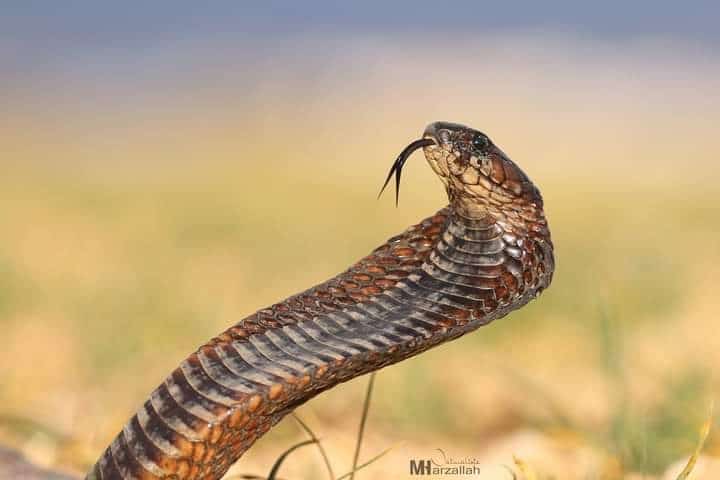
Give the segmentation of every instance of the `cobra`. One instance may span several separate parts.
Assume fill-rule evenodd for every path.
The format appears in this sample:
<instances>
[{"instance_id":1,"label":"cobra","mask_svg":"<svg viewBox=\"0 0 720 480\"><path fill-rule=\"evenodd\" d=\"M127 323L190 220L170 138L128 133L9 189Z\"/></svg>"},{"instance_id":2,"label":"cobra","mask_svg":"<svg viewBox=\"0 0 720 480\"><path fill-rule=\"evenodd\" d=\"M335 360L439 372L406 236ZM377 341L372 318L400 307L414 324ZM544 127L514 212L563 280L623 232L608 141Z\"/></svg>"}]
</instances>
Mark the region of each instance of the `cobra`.
<instances>
[{"instance_id":1,"label":"cobra","mask_svg":"<svg viewBox=\"0 0 720 480\"><path fill-rule=\"evenodd\" d=\"M421 138L404 149L391 169L386 185L395 174L398 189L403 166L412 152L420 148L447 191L449 205L389 240L335 278L252 314L197 349L154 391L99 458L86 479L219 479L255 441L295 408L324 391L353 378L406 359L472 331L525 305L551 284L554 268L553 247L540 193L528 176L483 133L460 124L438 122L428 125Z\"/></svg>"}]
</instances>

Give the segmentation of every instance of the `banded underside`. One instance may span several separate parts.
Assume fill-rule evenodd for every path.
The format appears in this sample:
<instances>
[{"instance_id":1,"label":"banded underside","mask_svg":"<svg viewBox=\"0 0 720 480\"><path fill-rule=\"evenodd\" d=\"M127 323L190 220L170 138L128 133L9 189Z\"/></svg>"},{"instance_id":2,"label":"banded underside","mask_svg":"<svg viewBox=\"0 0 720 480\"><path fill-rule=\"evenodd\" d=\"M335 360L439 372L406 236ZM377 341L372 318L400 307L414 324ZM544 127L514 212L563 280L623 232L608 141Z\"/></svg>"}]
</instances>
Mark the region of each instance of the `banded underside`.
<instances>
[{"instance_id":1,"label":"banded underside","mask_svg":"<svg viewBox=\"0 0 720 480\"><path fill-rule=\"evenodd\" d=\"M489 215L469 219L447 208L393 238L339 276L246 318L193 353L158 387L104 453L87 478L108 479L218 479L262 435L294 408L334 385L407 358L477 328L528 302L550 283L553 267L552 248L542 211L528 222Z\"/></svg>"}]
</instances>

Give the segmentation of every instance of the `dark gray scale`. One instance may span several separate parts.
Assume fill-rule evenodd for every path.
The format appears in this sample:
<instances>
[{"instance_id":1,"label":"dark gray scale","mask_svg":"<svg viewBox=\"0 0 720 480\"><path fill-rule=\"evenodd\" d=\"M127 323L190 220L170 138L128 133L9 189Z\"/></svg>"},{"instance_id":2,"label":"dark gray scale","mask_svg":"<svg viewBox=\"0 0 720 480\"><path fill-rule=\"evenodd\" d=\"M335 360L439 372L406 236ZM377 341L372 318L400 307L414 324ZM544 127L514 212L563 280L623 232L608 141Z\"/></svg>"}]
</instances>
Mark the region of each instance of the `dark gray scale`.
<instances>
[{"instance_id":1,"label":"dark gray scale","mask_svg":"<svg viewBox=\"0 0 720 480\"><path fill-rule=\"evenodd\" d=\"M112 452L113 448L113 444L118 440L116 438L107 448L103 453L100 459L96 465L93 473L94 473L97 479L119 479L123 478L116 461Z\"/></svg>"},{"instance_id":2,"label":"dark gray scale","mask_svg":"<svg viewBox=\"0 0 720 480\"><path fill-rule=\"evenodd\" d=\"M157 447L155 443L147 436L141 427L135 415L124 427L121 434L124 436L129 447L129 454L133 456L143 469L158 477L163 477L162 469L157 465L156 460L161 458L165 453Z\"/></svg>"},{"instance_id":3,"label":"dark gray scale","mask_svg":"<svg viewBox=\"0 0 720 480\"><path fill-rule=\"evenodd\" d=\"M483 290L494 290L499 284L498 280L499 274L484 274L478 275L462 274L446 271L441 267L433 263L428 263L423 266L423 271L433 278L450 284L472 288Z\"/></svg>"},{"instance_id":4,"label":"dark gray scale","mask_svg":"<svg viewBox=\"0 0 720 480\"><path fill-rule=\"evenodd\" d=\"M405 291L401 290L393 293L399 293L409 299L412 303L402 308L398 311L396 319L392 322L395 324L401 324L400 319L407 316L412 323L410 325L416 329L421 328L425 333L428 329L435 330L440 324L451 324L456 321L445 313L450 305L444 305L440 303L432 301L418 291L415 291L416 295L413 295L412 290Z\"/></svg>"},{"instance_id":5,"label":"dark gray scale","mask_svg":"<svg viewBox=\"0 0 720 480\"><path fill-rule=\"evenodd\" d=\"M367 352L371 349L349 339L341 338L330 333L324 329L317 323L313 321L304 321L296 324L297 328L320 343L334 348L340 351L344 351L350 355L362 354Z\"/></svg>"},{"instance_id":6,"label":"dark gray scale","mask_svg":"<svg viewBox=\"0 0 720 480\"><path fill-rule=\"evenodd\" d=\"M123 434L121 432L110 445L111 456L110 456L120 476L118 478L127 479L140 477L141 466L133 456L129 452L127 442Z\"/></svg>"},{"instance_id":7,"label":"dark gray scale","mask_svg":"<svg viewBox=\"0 0 720 480\"><path fill-rule=\"evenodd\" d=\"M326 316L313 318L310 322L307 322L307 326L317 328L325 338L331 338L351 347L357 350L361 353L366 353L372 351L376 351L384 346L383 344L377 344L367 339L367 335L370 330L367 326L360 326L360 330L352 330L344 327Z\"/></svg>"},{"instance_id":8,"label":"dark gray scale","mask_svg":"<svg viewBox=\"0 0 720 480\"><path fill-rule=\"evenodd\" d=\"M502 237L499 233L492 238L480 240L470 240L456 237L446 231L441 238L439 243L442 243L458 252L477 255L485 255L496 254L503 250L506 245Z\"/></svg>"},{"instance_id":9,"label":"dark gray scale","mask_svg":"<svg viewBox=\"0 0 720 480\"><path fill-rule=\"evenodd\" d=\"M206 348L197 352L197 356L208 376L218 383L223 385L228 388L247 394L254 392L259 386L264 384L246 379L239 376L225 364L217 349Z\"/></svg>"},{"instance_id":10,"label":"dark gray scale","mask_svg":"<svg viewBox=\"0 0 720 480\"><path fill-rule=\"evenodd\" d=\"M165 424L179 435L183 437L188 441L201 441L202 439L197 432L198 428L208 422L183 408L171 395L164 383L151 393L150 402L152 407Z\"/></svg>"},{"instance_id":11,"label":"dark gray scale","mask_svg":"<svg viewBox=\"0 0 720 480\"><path fill-rule=\"evenodd\" d=\"M282 329L292 341L303 348L314 352L318 352L330 357L334 360L345 360L353 356L353 351L343 346L333 345L334 342L330 340L331 344L325 343L329 340L320 341L311 335L304 329L299 327L299 325L285 325Z\"/></svg>"},{"instance_id":12,"label":"dark gray scale","mask_svg":"<svg viewBox=\"0 0 720 480\"><path fill-rule=\"evenodd\" d=\"M441 293L429 293L413 283L413 279L418 277L413 275L407 279L407 283L400 284L399 288L388 291L386 294L394 298L401 299L404 305L413 305L420 309L442 315L448 307L457 308L456 306L446 300Z\"/></svg>"},{"instance_id":13,"label":"dark gray scale","mask_svg":"<svg viewBox=\"0 0 720 480\"><path fill-rule=\"evenodd\" d=\"M266 356L263 353L258 346L260 343L257 339L253 340L253 337L257 337L260 335L251 335L246 342L239 341L233 343L232 347L237 351L241 358L253 368L265 374L271 375L277 381L284 378L296 376L297 371L282 364L278 365L273 362Z\"/></svg>"},{"instance_id":14,"label":"dark gray scale","mask_svg":"<svg viewBox=\"0 0 720 480\"><path fill-rule=\"evenodd\" d=\"M435 317L428 312L424 312L418 311L417 307L409 306L398 311L397 318L392 322L396 325L403 326L418 331L424 337L431 337L439 324L437 317Z\"/></svg>"},{"instance_id":15,"label":"dark gray scale","mask_svg":"<svg viewBox=\"0 0 720 480\"><path fill-rule=\"evenodd\" d=\"M386 347L390 344L387 340L383 342L377 338L377 329L372 328L368 323L353 321L349 315L345 316L338 312L331 312L333 313L317 317L313 321L324 330L336 337L350 341L355 344L360 344L369 350L375 351Z\"/></svg>"},{"instance_id":16,"label":"dark gray scale","mask_svg":"<svg viewBox=\"0 0 720 480\"><path fill-rule=\"evenodd\" d=\"M447 292L435 290L424 283L419 281L426 276L417 275L413 275L397 285L397 288L391 291L385 292L388 296L403 295L410 298L415 297L420 297L439 304L445 304L452 307L463 309L471 309L475 307L476 303L473 299Z\"/></svg>"},{"instance_id":17,"label":"dark gray scale","mask_svg":"<svg viewBox=\"0 0 720 480\"><path fill-rule=\"evenodd\" d=\"M328 320L333 321L347 329L355 331L362 329L364 335L375 345L382 348L383 347L401 342L402 338L394 334L384 330L388 323L386 316L388 311L371 300L369 300L353 306L350 306L341 311L332 312L326 316Z\"/></svg>"},{"instance_id":18,"label":"dark gray scale","mask_svg":"<svg viewBox=\"0 0 720 480\"><path fill-rule=\"evenodd\" d=\"M118 471L125 476L117 478L129 479L138 478L147 478L148 473L156 477L164 478L164 472L150 455L157 455L157 458L162 458L163 454L158 449L153 450L154 445L150 442L140 433L135 431L137 424L137 420L134 416L130 421L123 429L110 446L111 456Z\"/></svg>"},{"instance_id":19,"label":"dark gray scale","mask_svg":"<svg viewBox=\"0 0 720 480\"><path fill-rule=\"evenodd\" d=\"M416 302L416 297L409 293L409 287L403 282L398 282L395 287L387 290L382 295L387 300L394 301L395 306L385 314L383 316L387 326L386 328L391 329L395 333L401 334L403 330L413 338L420 336L424 337L434 330L436 322L427 318L422 310L417 307Z\"/></svg>"},{"instance_id":20,"label":"dark gray scale","mask_svg":"<svg viewBox=\"0 0 720 480\"><path fill-rule=\"evenodd\" d=\"M478 267L486 267L499 266L504 263L506 256L502 249L491 254L483 254L467 253L459 251L451 245L440 241L431 255L434 255L436 261L440 264L446 264L449 268L454 264L475 267L476 271Z\"/></svg>"},{"instance_id":21,"label":"dark gray scale","mask_svg":"<svg viewBox=\"0 0 720 480\"><path fill-rule=\"evenodd\" d=\"M248 392L242 392L236 389L230 388L212 378L204 368L197 355L193 355L181 363L180 368L189 385L198 393L216 403L228 407L232 407Z\"/></svg>"},{"instance_id":22,"label":"dark gray scale","mask_svg":"<svg viewBox=\"0 0 720 480\"><path fill-rule=\"evenodd\" d=\"M397 324L392 321L396 311L405 305L396 299L393 298L388 294L395 289L391 289L360 304L354 306L348 307L347 313L360 321L367 322L378 328L383 329L382 336L398 344L415 338L419 335L425 334L409 327Z\"/></svg>"},{"instance_id":23,"label":"dark gray scale","mask_svg":"<svg viewBox=\"0 0 720 480\"><path fill-rule=\"evenodd\" d=\"M370 306L373 304L379 308L384 310L389 311L393 310L403 303L387 295L387 292L398 288L397 284L393 289L387 290L380 294L373 297L368 301L364 303ZM353 306L349 306L348 309L354 308Z\"/></svg>"},{"instance_id":24,"label":"dark gray scale","mask_svg":"<svg viewBox=\"0 0 720 480\"><path fill-rule=\"evenodd\" d=\"M430 268L434 266L450 273L461 275L473 275L477 276L481 271L492 272L500 272L504 267L505 257L494 263L482 265L482 271L480 266L454 262L443 254L436 250L431 253L423 266L423 269Z\"/></svg>"},{"instance_id":25,"label":"dark gray scale","mask_svg":"<svg viewBox=\"0 0 720 480\"><path fill-rule=\"evenodd\" d=\"M492 290L485 288L479 288L453 283L447 278L443 276L431 276L423 272L419 277L417 284L427 289L445 294L463 298L474 301L482 301L492 297L493 293Z\"/></svg>"},{"instance_id":26,"label":"dark gray scale","mask_svg":"<svg viewBox=\"0 0 720 480\"><path fill-rule=\"evenodd\" d=\"M452 251L464 254L477 256L496 255L502 252L506 246L501 237L497 237L491 240L477 241L468 241L450 237L447 239L441 239L442 248L444 252Z\"/></svg>"},{"instance_id":27,"label":"dark gray scale","mask_svg":"<svg viewBox=\"0 0 720 480\"><path fill-rule=\"evenodd\" d=\"M260 364L260 358L252 345L244 341L236 341L226 345L217 346L215 350L221 361L235 376L260 385L269 386L273 385L279 382L282 377L255 367L250 361L254 361Z\"/></svg>"},{"instance_id":28,"label":"dark gray scale","mask_svg":"<svg viewBox=\"0 0 720 480\"><path fill-rule=\"evenodd\" d=\"M460 240L480 242L493 239L503 234L503 229L496 223L489 225L484 220L481 226L474 224L475 221L454 214L448 221L444 234L450 235Z\"/></svg>"},{"instance_id":29,"label":"dark gray scale","mask_svg":"<svg viewBox=\"0 0 720 480\"><path fill-rule=\"evenodd\" d=\"M287 371L291 372L291 376L298 376L307 370L313 368L315 364L304 358L289 355L275 344L270 339L266 334L251 335L247 340L254 345L260 354L276 365L287 368Z\"/></svg>"},{"instance_id":30,"label":"dark gray scale","mask_svg":"<svg viewBox=\"0 0 720 480\"><path fill-rule=\"evenodd\" d=\"M398 315L399 309L403 308L406 304L388 297L381 299L376 296L368 300L346 308L342 313L346 315L352 319L353 323L364 325L372 329L371 335L377 336L382 339L383 346L401 343L402 341L414 338L417 334L415 330L401 329L393 328L397 325L394 322Z\"/></svg>"},{"instance_id":31,"label":"dark gray scale","mask_svg":"<svg viewBox=\"0 0 720 480\"><path fill-rule=\"evenodd\" d=\"M178 440L179 434L170 428L156 412L149 400L147 400L136 414L136 419L139 427L153 444L166 455L172 457L178 456L181 453L175 444Z\"/></svg>"},{"instance_id":32,"label":"dark gray scale","mask_svg":"<svg viewBox=\"0 0 720 480\"><path fill-rule=\"evenodd\" d=\"M165 381L168 391L181 407L208 423L214 423L217 419L216 411L227 411L227 406L206 396L203 392L195 389L187 378L182 369L178 368Z\"/></svg>"},{"instance_id":33,"label":"dark gray scale","mask_svg":"<svg viewBox=\"0 0 720 480\"><path fill-rule=\"evenodd\" d=\"M288 357L309 362L318 367L325 366L336 358L323 353L310 350L298 344L282 329L276 329L270 330L264 333L268 340Z\"/></svg>"}]
</instances>

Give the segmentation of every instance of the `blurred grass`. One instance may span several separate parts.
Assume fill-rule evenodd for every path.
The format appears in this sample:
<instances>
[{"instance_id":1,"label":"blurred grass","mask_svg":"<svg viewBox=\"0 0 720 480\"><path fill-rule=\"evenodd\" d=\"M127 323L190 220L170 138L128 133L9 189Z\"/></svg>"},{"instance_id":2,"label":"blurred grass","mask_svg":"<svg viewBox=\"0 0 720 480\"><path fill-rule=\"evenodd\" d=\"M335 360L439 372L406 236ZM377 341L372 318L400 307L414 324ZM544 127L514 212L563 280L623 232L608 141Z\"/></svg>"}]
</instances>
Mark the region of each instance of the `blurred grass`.
<instances>
[{"instance_id":1,"label":"blurred grass","mask_svg":"<svg viewBox=\"0 0 720 480\"><path fill-rule=\"evenodd\" d=\"M0 321L5 347L0 353L0 437L17 445L35 445L33 421L52 433L46 461L82 469L96 456L148 392L194 347L245 315L332 276L400 230L445 205L440 186L420 160L407 173L400 209L373 199L389 161L355 165L351 182L343 183L342 167L316 163L257 162L253 164L186 167L175 172L145 171L134 165L119 175L80 169L13 166L0 180ZM692 449L707 396L717 388L717 373L712 368L720 359L720 341L713 334L719 309L715 293L720 255L716 205L720 196L714 179L692 187L659 182L622 185L600 175L590 183L531 173L544 192L558 256L555 284L538 302L476 333L382 372L378 378L370 427L387 445L416 438L441 446L463 445L474 451L530 424L552 438L569 439L613 456L625 471L659 472ZM343 435L351 436L364 386L354 381L308 404L320 426L332 432L326 443L346 444ZM289 445L296 432L282 425L248 455L244 465L264 464ZM718 452L718 442L711 437L707 449ZM532 380L532 389L520 378L523 374ZM401 456L394 466L406 468Z\"/></svg>"}]
</instances>

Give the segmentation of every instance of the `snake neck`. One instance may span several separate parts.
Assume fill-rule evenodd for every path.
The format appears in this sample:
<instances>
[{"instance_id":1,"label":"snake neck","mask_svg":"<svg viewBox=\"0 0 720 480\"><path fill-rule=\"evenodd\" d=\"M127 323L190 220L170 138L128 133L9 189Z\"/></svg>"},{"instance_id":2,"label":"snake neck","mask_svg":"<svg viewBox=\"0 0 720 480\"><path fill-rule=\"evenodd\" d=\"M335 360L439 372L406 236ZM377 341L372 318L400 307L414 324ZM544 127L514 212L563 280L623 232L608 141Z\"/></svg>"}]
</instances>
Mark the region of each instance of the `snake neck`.
<instances>
[{"instance_id":1,"label":"snake neck","mask_svg":"<svg viewBox=\"0 0 720 480\"><path fill-rule=\"evenodd\" d=\"M443 230L418 273L410 277L418 286L432 290L430 297L444 303L449 303L470 313L470 324L484 324L524 304L550 285L554 268L553 248L542 209L534 207L523 210L507 209L501 210L485 207L474 210L451 208Z\"/></svg>"},{"instance_id":2,"label":"snake neck","mask_svg":"<svg viewBox=\"0 0 720 480\"><path fill-rule=\"evenodd\" d=\"M450 206L393 238L335 278L251 315L195 351L159 386L103 454L88 478L119 479L218 479L263 434L297 406L334 385L407 358L488 323L527 303L550 284L554 263L549 234L541 208L479 214Z\"/></svg>"}]
</instances>

